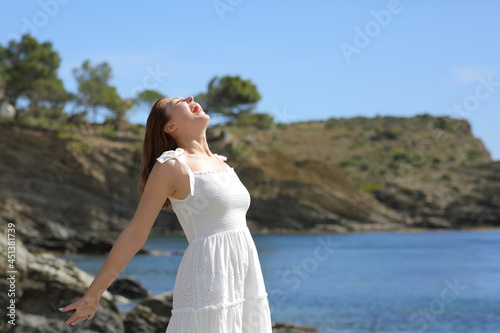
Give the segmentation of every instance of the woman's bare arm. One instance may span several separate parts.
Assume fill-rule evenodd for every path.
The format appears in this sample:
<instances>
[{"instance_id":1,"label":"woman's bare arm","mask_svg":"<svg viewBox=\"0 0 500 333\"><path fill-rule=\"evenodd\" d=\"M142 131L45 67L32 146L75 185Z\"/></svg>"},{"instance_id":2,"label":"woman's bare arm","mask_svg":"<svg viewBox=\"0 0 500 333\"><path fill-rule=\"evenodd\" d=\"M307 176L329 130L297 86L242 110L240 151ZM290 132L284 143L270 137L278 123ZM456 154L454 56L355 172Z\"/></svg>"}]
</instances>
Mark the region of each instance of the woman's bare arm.
<instances>
[{"instance_id":1,"label":"woman's bare arm","mask_svg":"<svg viewBox=\"0 0 500 333\"><path fill-rule=\"evenodd\" d=\"M135 255L144 245L147 240L151 229L165 201L174 191L175 186L174 181L177 175L178 170L175 166L174 161L168 161L162 164L157 162L152 170L145 187L136 211L131 221L120 234L114 244L103 266L91 284L83 297L77 301L63 308L63 312L75 309L78 310L65 323L73 325L88 318L91 319L97 310L99 299Z\"/></svg>"}]
</instances>

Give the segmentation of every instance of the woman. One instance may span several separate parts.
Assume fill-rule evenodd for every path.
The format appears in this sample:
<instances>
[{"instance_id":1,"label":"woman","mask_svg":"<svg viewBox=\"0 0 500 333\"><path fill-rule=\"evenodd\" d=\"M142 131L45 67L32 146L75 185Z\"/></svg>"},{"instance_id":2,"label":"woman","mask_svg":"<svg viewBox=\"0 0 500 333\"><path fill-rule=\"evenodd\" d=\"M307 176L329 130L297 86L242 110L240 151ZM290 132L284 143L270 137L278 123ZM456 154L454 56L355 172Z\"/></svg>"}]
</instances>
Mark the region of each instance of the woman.
<instances>
[{"instance_id":1,"label":"woman","mask_svg":"<svg viewBox=\"0 0 500 333\"><path fill-rule=\"evenodd\" d=\"M142 194L138 207L131 221L117 239L102 268L83 297L60 310L64 311L77 310L65 323L74 325L86 319L91 319L97 310L100 297L145 243L159 211L171 205L181 224L189 243L179 267L174 289L172 314L166 333L210 333L227 332L264 333L271 332L271 321L268 301L256 248L246 224L246 213L250 204L250 195L233 169L224 162L226 158L211 152L206 141L206 131L210 118L192 97L184 98L164 98L155 103L147 120L142 159L143 165L141 190Z\"/></svg>"}]
</instances>

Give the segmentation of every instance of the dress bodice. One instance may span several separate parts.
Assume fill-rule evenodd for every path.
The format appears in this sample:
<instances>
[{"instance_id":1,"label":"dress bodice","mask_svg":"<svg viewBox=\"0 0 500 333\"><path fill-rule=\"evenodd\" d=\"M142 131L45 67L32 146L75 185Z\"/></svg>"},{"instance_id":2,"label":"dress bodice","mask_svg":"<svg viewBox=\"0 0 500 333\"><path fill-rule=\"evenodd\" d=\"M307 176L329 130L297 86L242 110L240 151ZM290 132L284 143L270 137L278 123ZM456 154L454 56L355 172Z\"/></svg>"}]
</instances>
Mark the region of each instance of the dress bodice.
<instances>
[{"instance_id":1,"label":"dress bodice","mask_svg":"<svg viewBox=\"0 0 500 333\"><path fill-rule=\"evenodd\" d=\"M173 209L190 243L197 239L207 237L223 231L246 227L246 214L250 204L250 194L242 183L232 167L221 169L202 171L192 171L180 155L185 151L181 148L164 152L157 160L161 163L173 158L177 160L187 173L190 181L190 193L185 199L177 199L169 197ZM223 161L227 160L225 156L216 154Z\"/></svg>"}]
</instances>

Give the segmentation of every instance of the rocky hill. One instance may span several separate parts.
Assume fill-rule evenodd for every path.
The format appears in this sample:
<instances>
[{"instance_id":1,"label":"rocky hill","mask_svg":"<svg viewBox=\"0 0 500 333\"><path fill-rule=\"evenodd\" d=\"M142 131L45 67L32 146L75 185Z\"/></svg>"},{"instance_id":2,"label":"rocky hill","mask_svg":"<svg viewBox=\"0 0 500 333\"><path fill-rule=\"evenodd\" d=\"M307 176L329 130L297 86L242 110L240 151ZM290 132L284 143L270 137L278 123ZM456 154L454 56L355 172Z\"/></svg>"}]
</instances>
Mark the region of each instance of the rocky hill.
<instances>
[{"instance_id":1,"label":"rocky hill","mask_svg":"<svg viewBox=\"0 0 500 333\"><path fill-rule=\"evenodd\" d=\"M340 232L374 230L405 230L419 228L459 228L500 226L500 162L493 162L480 140L474 138L466 121L424 115L411 118L354 118L281 125L266 129L233 126L218 126L210 128L208 134L211 150L226 156L251 193L252 201L247 223L255 232ZM105 252L111 245L106 239L112 240L130 220L138 202L138 174L142 135L110 136L97 126L84 129L62 127L44 128L17 125L4 121L0 124L0 208L2 221L16 223L17 232L31 251L38 249L75 252ZM154 233L180 231L180 226L170 208L160 214L153 228Z\"/></svg>"},{"instance_id":2,"label":"rocky hill","mask_svg":"<svg viewBox=\"0 0 500 333\"><path fill-rule=\"evenodd\" d=\"M263 129L235 126L218 126L210 128L207 134L212 151L226 156L251 194L251 206L247 216L249 225L254 232L340 232L382 230L448 229L500 226L500 161L493 162L480 140L474 138L466 121L426 116L412 118L373 118L331 119L325 122L298 123ZM16 328L24 332L62 332L71 330L64 322L69 316L56 309L81 297L93 277L78 269L72 262L53 256L62 253L108 253L117 235L132 218L139 199L138 192L139 160L143 127L137 126L134 133L116 135L97 125L82 129L60 124L43 128L0 121L0 220L16 237ZM81 329L90 332L164 332L173 300L171 292L145 298L131 311L120 314L115 304L124 296L110 289L102 296L101 306L94 319L83 323ZM170 208L159 214L152 233L180 232L180 226ZM0 229L2 269L0 285L7 291L12 281L7 279L7 229ZM273 332L317 331L313 328L294 328L275 322ZM5 294L0 303L5 308L12 303ZM0 325L0 332L7 332L8 326L4 320Z\"/></svg>"},{"instance_id":3,"label":"rocky hill","mask_svg":"<svg viewBox=\"0 0 500 333\"><path fill-rule=\"evenodd\" d=\"M408 218L411 222L399 223L400 228L412 227L419 228L462 228L500 225L500 185L499 181L500 161L493 162L489 153L481 141L473 136L470 125L466 120L444 117L434 117L424 114L409 118L398 117L354 118L332 118L326 121L316 121L288 124L265 130L231 127L226 129L232 133L232 141L239 142L242 155L252 155L250 147L260 147L269 151L282 152L297 161L309 160L325 165L344 174L356 189L369 194L374 199ZM349 222L349 227L357 229L356 225Z\"/></svg>"}]
</instances>

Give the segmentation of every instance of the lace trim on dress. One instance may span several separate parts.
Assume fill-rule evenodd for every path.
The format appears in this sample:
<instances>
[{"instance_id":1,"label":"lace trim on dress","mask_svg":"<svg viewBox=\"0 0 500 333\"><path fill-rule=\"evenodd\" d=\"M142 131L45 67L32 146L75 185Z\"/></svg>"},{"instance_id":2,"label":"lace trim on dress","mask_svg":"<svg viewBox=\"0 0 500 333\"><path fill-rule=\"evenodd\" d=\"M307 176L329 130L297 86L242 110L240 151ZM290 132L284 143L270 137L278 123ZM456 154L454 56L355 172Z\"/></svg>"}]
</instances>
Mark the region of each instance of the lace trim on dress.
<instances>
[{"instance_id":1,"label":"lace trim on dress","mask_svg":"<svg viewBox=\"0 0 500 333\"><path fill-rule=\"evenodd\" d=\"M211 174L220 172L225 171L230 171L230 170L234 171L234 168L232 167L228 168L220 169L209 170L206 170L192 171L194 174L200 175Z\"/></svg>"}]
</instances>

